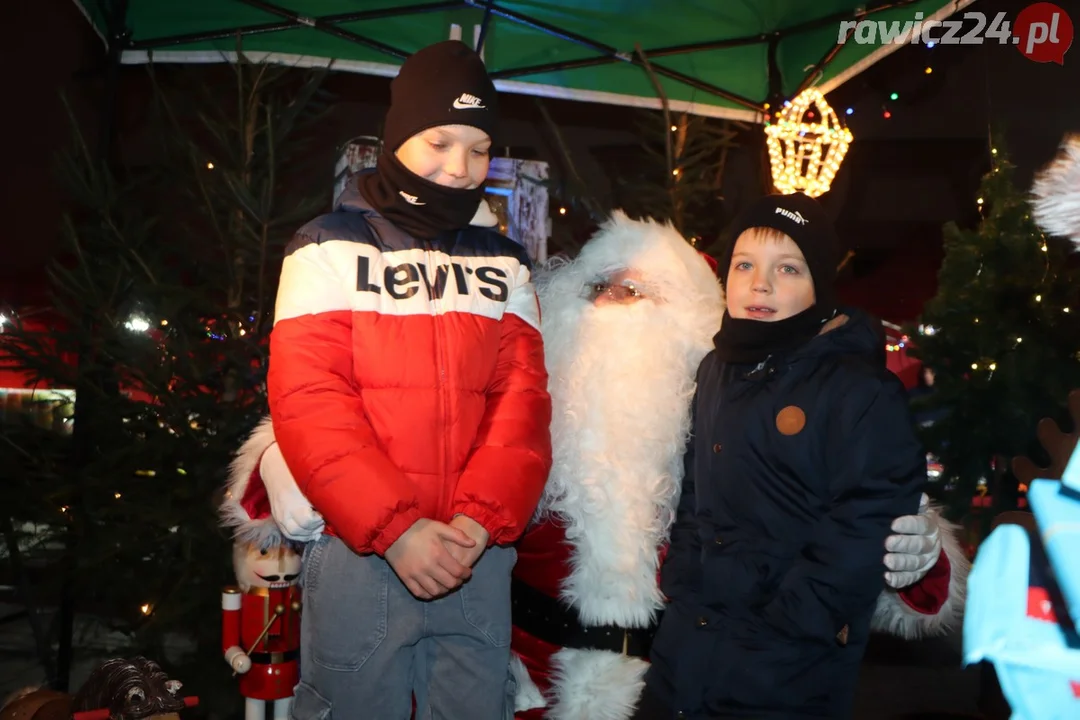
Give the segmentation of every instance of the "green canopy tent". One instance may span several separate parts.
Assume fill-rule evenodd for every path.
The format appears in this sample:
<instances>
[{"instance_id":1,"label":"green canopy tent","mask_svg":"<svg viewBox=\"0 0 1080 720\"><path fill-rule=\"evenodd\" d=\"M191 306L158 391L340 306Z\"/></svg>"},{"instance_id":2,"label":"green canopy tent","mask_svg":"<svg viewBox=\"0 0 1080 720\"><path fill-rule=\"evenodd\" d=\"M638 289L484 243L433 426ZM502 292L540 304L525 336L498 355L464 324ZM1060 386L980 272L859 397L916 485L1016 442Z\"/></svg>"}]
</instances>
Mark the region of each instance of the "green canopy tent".
<instances>
[{"instance_id":1,"label":"green canopy tent","mask_svg":"<svg viewBox=\"0 0 1080 720\"><path fill-rule=\"evenodd\" d=\"M844 39L842 22L865 19L878 23L942 20L974 0L501 0L426 3L407 0L274 0L75 0L119 63L210 63L235 61L238 45L251 60L309 67L320 66L373 75L394 76L402 60L417 49L451 36L452 26L481 49L501 91L639 107L661 108L657 88L643 67L649 63L672 110L753 122L762 120L764 104L792 97L812 84L826 93L899 48L904 43L859 42L849 22Z\"/></svg>"}]
</instances>

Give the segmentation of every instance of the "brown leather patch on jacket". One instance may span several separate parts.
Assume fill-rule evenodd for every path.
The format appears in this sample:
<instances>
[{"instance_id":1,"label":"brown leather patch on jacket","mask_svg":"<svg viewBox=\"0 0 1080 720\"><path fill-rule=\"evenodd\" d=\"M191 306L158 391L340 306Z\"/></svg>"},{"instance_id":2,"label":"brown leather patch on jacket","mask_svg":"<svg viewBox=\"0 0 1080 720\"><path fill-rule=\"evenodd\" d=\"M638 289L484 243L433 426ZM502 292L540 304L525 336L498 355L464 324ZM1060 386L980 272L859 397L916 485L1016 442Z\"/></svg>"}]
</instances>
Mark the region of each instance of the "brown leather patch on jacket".
<instances>
[{"instance_id":1,"label":"brown leather patch on jacket","mask_svg":"<svg viewBox=\"0 0 1080 720\"><path fill-rule=\"evenodd\" d=\"M796 435L804 429L807 420L805 412L797 406L792 405L784 408L776 415L776 427L781 434L788 436Z\"/></svg>"}]
</instances>

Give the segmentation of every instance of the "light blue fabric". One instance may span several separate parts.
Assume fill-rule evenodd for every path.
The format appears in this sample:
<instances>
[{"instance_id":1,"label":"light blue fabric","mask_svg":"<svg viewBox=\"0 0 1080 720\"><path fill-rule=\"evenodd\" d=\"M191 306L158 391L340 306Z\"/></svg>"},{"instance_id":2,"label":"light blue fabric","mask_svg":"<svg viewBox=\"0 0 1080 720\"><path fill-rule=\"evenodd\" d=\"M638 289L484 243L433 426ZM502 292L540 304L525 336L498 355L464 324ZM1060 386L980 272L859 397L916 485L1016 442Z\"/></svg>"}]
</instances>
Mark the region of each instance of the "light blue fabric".
<instances>
[{"instance_id":1,"label":"light blue fabric","mask_svg":"<svg viewBox=\"0 0 1080 720\"><path fill-rule=\"evenodd\" d=\"M1064 598L1067 610L1074 624L1080 624L1080 497L1060 482L1049 480L1035 480L1029 489L1028 497L1038 525L1042 542L1050 561L1057 584ZM1070 462L1071 467L1079 467L1080 463ZM1080 455L1074 452L1074 459Z\"/></svg>"},{"instance_id":2,"label":"light blue fabric","mask_svg":"<svg viewBox=\"0 0 1080 720\"><path fill-rule=\"evenodd\" d=\"M1029 588L1060 585L1073 611L1069 615L1075 619L1080 605L1080 497L1058 481L1040 480L1033 482L1028 494L1040 535L1034 547L1027 531L1018 525L1001 525L982 544L968 580L968 596L964 626L964 661L968 664L986 660L994 665L1003 692L1013 711L1012 720L1074 720L1080 717L1080 637L1057 622L1029 615L1029 602L1047 605L1032 610L1052 611L1057 618L1067 609L1043 600L1039 592L1029 598ZM1074 453L1070 467L1075 481L1080 473L1080 453ZM1031 566L1044 557L1049 561L1049 567Z\"/></svg>"}]
</instances>

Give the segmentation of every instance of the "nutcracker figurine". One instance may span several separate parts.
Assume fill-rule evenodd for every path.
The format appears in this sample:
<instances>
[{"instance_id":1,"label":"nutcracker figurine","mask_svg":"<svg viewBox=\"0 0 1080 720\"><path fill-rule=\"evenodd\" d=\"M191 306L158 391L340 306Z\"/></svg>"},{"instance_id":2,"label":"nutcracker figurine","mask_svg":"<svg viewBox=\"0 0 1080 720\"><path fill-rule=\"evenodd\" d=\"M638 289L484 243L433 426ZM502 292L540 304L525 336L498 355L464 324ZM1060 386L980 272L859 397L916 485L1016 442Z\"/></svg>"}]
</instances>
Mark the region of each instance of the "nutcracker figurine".
<instances>
[{"instance_id":1,"label":"nutcracker figurine","mask_svg":"<svg viewBox=\"0 0 1080 720\"><path fill-rule=\"evenodd\" d=\"M300 586L301 558L297 547L281 535L270 514L270 507L261 482L249 482L258 472L257 457L245 447L233 464L221 512L223 523L234 530L233 562L237 586L226 588L222 595L223 627L222 646L225 660L240 678L240 691L245 699L245 720L264 720L267 703L273 703L273 720L287 720L294 690L299 678L300 621L302 604Z\"/></svg>"}]
</instances>

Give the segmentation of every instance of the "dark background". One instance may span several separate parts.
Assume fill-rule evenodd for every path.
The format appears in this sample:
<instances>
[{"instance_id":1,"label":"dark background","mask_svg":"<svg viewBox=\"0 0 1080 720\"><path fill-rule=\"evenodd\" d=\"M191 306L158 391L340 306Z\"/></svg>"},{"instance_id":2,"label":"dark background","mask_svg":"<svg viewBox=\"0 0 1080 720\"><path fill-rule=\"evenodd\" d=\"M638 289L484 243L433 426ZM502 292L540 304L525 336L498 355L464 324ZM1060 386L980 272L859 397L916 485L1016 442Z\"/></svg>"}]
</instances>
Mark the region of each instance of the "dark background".
<instances>
[{"instance_id":1,"label":"dark background","mask_svg":"<svg viewBox=\"0 0 1080 720\"><path fill-rule=\"evenodd\" d=\"M941 225L951 219L968 226L978 221L975 199L980 175L988 168L988 139L991 128L1004 134L1021 183L1026 186L1037 169L1049 160L1066 131L1080 131L1080 49L1069 50L1063 66L1030 62L1013 46L990 44L979 46L906 46L828 95L831 104L843 113L856 138L825 203L835 214L843 242L857 252L842 277L842 296L894 322L916 319L923 302L934 293L941 252ZM2 142L4 189L0 197L0 304L42 303L43 264L56 243L58 219L65 206L51 161L70 136L60 93L67 95L88 138L95 139L103 110L104 45L70 0L8 4L3 62L6 127ZM552 100L545 102L565 136L584 179L599 196L610 196L611 182L602 160L615 154L638 152L639 141L625 108ZM325 129L325 176L309 182L326 182L328 201L336 149L353 136L377 132L388 96L387 79L340 73L333 75L327 87L340 99ZM114 117L123 159L136 164L151 150L146 134L149 85L144 66L123 67ZM504 95L505 141L520 155L555 161L531 97ZM729 158L724 197L735 200L760 177L765 164L759 127L743 133L743 145ZM228 82L229 72L223 65L166 69L190 74L205 83ZM1028 2L981 0L968 7L991 16L1004 10L1013 18ZM1080 25L1080 0L1061 0L1058 4Z\"/></svg>"}]
</instances>

